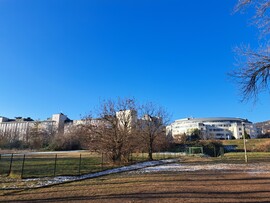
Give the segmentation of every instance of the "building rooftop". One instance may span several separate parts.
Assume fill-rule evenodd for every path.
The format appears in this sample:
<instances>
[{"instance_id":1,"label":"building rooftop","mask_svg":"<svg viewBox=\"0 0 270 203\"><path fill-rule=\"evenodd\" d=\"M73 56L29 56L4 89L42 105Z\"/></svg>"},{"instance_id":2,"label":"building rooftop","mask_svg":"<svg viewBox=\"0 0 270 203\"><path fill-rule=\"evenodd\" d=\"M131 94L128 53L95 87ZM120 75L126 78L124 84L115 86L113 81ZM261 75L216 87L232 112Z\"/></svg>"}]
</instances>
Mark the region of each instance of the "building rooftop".
<instances>
[{"instance_id":1,"label":"building rooftop","mask_svg":"<svg viewBox=\"0 0 270 203\"><path fill-rule=\"evenodd\" d=\"M247 122L251 123L251 122L247 120L249 119L238 118L232 117L211 117L207 118L189 118L179 119L174 122L178 122L187 121L204 122L224 122L228 121L239 122Z\"/></svg>"}]
</instances>

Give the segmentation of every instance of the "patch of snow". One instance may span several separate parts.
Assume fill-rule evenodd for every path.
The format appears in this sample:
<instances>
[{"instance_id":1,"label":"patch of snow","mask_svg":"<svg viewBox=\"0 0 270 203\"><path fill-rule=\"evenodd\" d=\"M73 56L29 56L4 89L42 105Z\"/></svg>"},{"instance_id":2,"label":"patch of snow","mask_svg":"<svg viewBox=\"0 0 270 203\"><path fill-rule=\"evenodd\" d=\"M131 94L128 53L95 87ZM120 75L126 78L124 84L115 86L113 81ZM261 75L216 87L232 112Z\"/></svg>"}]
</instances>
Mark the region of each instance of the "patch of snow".
<instances>
[{"instance_id":1,"label":"patch of snow","mask_svg":"<svg viewBox=\"0 0 270 203\"><path fill-rule=\"evenodd\" d=\"M232 173L236 170L244 172L255 173L270 173L270 169L269 167L270 165L262 170L262 167L258 164L252 164L248 165L244 164L206 164L200 165L180 164L175 163L171 164L161 165L157 166L144 168L137 171L133 171L129 173L143 173L164 172L186 172L191 171L212 170L221 170L225 172L232 172Z\"/></svg>"},{"instance_id":2,"label":"patch of snow","mask_svg":"<svg viewBox=\"0 0 270 203\"><path fill-rule=\"evenodd\" d=\"M28 179L24 180L27 181L37 181L37 183L30 186L28 187L33 188L35 188L47 186L68 182L81 180L93 178L106 175L123 172L131 171L141 169L147 167L152 167L158 165L168 164L173 163L177 161L177 159L171 159L167 160L151 161L139 163L133 165L120 167L118 168L111 169L95 173L88 174L79 176L60 176L49 179L40 178Z\"/></svg>"}]
</instances>

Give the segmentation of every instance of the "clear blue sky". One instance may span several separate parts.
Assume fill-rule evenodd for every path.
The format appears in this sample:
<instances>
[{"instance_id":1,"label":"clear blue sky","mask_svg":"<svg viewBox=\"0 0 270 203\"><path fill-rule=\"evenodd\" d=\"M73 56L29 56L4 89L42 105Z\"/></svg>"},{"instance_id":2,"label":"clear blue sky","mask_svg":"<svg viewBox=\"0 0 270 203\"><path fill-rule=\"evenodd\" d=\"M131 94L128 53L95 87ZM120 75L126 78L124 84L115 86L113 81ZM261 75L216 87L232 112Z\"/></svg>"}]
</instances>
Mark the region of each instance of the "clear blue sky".
<instances>
[{"instance_id":1,"label":"clear blue sky","mask_svg":"<svg viewBox=\"0 0 270 203\"><path fill-rule=\"evenodd\" d=\"M169 0L58 0L0 0L0 115L10 117L21 116L25 117L29 116L35 119L45 119L55 113L63 112L73 119L78 119L96 107L102 99L122 97L134 97L140 102L151 101L163 106L173 115L172 120L190 116L197 117L203 117L222 116L247 118L252 121L261 121L270 119L269 95L261 95L258 103L241 103L239 93L235 84L230 81L227 73L234 68L234 55L232 51L236 45L248 43L256 46L258 33L254 27L248 25L248 15L232 14L232 10L236 1L198 0L189 1Z\"/></svg>"}]
</instances>

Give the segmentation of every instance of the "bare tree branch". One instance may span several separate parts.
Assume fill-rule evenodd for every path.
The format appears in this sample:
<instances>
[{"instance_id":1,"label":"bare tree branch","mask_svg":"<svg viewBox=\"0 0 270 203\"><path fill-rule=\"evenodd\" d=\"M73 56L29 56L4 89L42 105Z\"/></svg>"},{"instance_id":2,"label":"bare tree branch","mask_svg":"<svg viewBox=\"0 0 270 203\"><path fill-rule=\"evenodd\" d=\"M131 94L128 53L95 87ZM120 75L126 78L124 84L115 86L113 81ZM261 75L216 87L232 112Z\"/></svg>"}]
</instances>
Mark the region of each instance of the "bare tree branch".
<instances>
[{"instance_id":1,"label":"bare tree branch","mask_svg":"<svg viewBox=\"0 0 270 203\"><path fill-rule=\"evenodd\" d=\"M248 100L251 98L253 98L255 102L259 93L268 89L268 86L270 74L269 69L270 71L270 56L266 53L254 51L248 47L237 47L235 50L239 57L238 60L238 64L239 68L231 73L231 77L235 79L239 85L242 93L243 97L242 101ZM244 58L244 62L240 59Z\"/></svg>"},{"instance_id":2,"label":"bare tree branch","mask_svg":"<svg viewBox=\"0 0 270 203\"><path fill-rule=\"evenodd\" d=\"M253 17L253 21L254 25L256 25L260 32L260 38L267 42L265 46L261 46L258 50L254 50L249 47L236 47L235 51L237 55L237 63L238 69L230 73L230 76L235 79L239 86L242 96L242 101L247 101L254 98L254 103L257 99L259 94L263 91L268 90L268 86L270 74L269 70L270 68L270 60L268 40L268 36L267 36L270 32L270 19L269 14L270 4L270 0L239 0L235 7L233 11L238 12L244 10L249 7L255 9L255 13Z\"/></svg>"},{"instance_id":3,"label":"bare tree branch","mask_svg":"<svg viewBox=\"0 0 270 203\"><path fill-rule=\"evenodd\" d=\"M245 11L248 9L246 8L251 8L255 9L255 13L252 19L253 24L258 27L259 31L260 29L261 37L264 37L270 33L270 16L269 18L270 1L268 0L238 0L238 2L235 7L234 10L235 13L241 11Z\"/></svg>"}]
</instances>

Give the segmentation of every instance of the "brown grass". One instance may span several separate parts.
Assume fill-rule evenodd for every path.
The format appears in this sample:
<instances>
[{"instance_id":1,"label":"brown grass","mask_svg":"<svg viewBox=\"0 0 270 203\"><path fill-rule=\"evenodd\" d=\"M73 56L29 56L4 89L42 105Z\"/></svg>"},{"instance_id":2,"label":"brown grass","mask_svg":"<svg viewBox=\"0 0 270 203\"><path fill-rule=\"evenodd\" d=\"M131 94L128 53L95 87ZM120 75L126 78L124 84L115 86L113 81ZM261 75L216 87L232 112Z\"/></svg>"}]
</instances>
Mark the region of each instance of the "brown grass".
<instances>
[{"instance_id":1,"label":"brown grass","mask_svg":"<svg viewBox=\"0 0 270 203\"><path fill-rule=\"evenodd\" d=\"M246 146L248 151L254 151L252 152L262 151L261 147L266 143L270 141L270 138L266 138L262 139L247 139L246 142ZM235 145L237 149L238 150L243 151L244 149L244 144L242 139L237 139L235 140L223 140L221 141L223 145Z\"/></svg>"},{"instance_id":2,"label":"brown grass","mask_svg":"<svg viewBox=\"0 0 270 203\"><path fill-rule=\"evenodd\" d=\"M270 150L270 140L268 140L264 142L257 145L256 149L258 150L256 151L265 152L269 152Z\"/></svg>"},{"instance_id":3,"label":"brown grass","mask_svg":"<svg viewBox=\"0 0 270 203\"><path fill-rule=\"evenodd\" d=\"M2 190L0 198L0 202L111 202L115 203L120 202L207 202L270 202L270 172L262 173L242 172L241 168L237 169L220 171L215 170L188 172L171 172L146 174L126 173L106 176L90 180L86 180L39 189L6 191Z\"/></svg>"}]
</instances>

